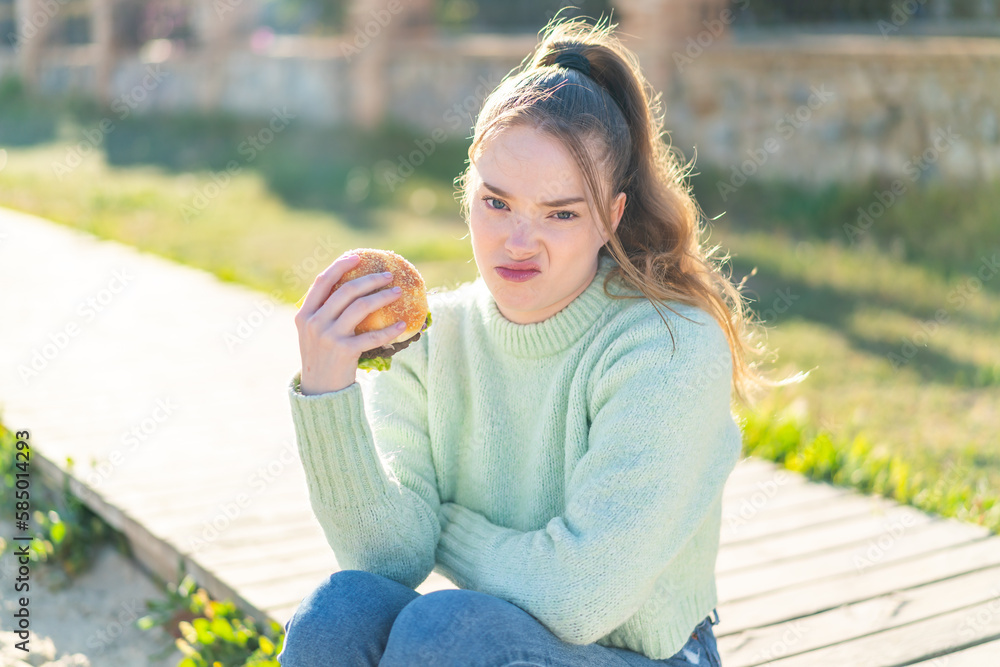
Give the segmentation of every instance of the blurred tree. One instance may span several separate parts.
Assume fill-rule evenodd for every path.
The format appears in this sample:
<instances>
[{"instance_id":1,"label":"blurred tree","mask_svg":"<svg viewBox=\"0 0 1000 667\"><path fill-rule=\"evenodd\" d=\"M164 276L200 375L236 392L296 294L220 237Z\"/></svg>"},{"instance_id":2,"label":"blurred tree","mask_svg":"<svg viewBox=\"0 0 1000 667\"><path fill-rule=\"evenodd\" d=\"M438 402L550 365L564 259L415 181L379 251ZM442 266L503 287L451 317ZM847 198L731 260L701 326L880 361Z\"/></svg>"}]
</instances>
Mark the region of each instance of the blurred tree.
<instances>
[{"instance_id":1,"label":"blurred tree","mask_svg":"<svg viewBox=\"0 0 1000 667\"><path fill-rule=\"evenodd\" d=\"M155 39L166 39L188 43L193 42L194 34L191 17L192 9L190 0L147 0L143 3L142 10L136 17L135 28L137 32L137 41L142 44Z\"/></svg>"},{"instance_id":2,"label":"blurred tree","mask_svg":"<svg viewBox=\"0 0 1000 667\"><path fill-rule=\"evenodd\" d=\"M857 22L877 21L889 18L898 6L919 19L948 19L997 18L1000 13L1000 0L919 0L905 4L900 0L826 0L822 2L809 3L798 0L754 0L745 12L737 12L737 23L751 21L764 24L804 23Z\"/></svg>"},{"instance_id":3,"label":"blurred tree","mask_svg":"<svg viewBox=\"0 0 1000 667\"><path fill-rule=\"evenodd\" d=\"M350 3L346 0L265 0L261 5L259 20L261 25L268 27L275 33L318 35L332 35L341 33L347 29L347 16Z\"/></svg>"},{"instance_id":4,"label":"blurred tree","mask_svg":"<svg viewBox=\"0 0 1000 667\"><path fill-rule=\"evenodd\" d=\"M879 20L891 14L893 3L900 0L830 0L820 3L805 3L792 0L756 0L749 9L757 20L763 23L803 23L826 22L843 22L873 20Z\"/></svg>"},{"instance_id":5,"label":"blurred tree","mask_svg":"<svg viewBox=\"0 0 1000 667\"><path fill-rule=\"evenodd\" d=\"M15 5L14 0L0 0L0 48L5 47L14 47L16 44L16 38Z\"/></svg>"},{"instance_id":6,"label":"blurred tree","mask_svg":"<svg viewBox=\"0 0 1000 667\"><path fill-rule=\"evenodd\" d=\"M610 0L577 0L573 2L558 0L509 0L502 2L487 0L438 0L435 4L436 19L441 27L462 32L498 32L503 33L536 32L557 12L566 17L587 16L593 18L610 15L614 3Z\"/></svg>"},{"instance_id":7,"label":"blurred tree","mask_svg":"<svg viewBox=\"0 0 1000 667\"><path fill-rule=\"evenodd\" d=\"M96 94L99 100L108 102L110 97L110 82L116 60L117 48L117 41L114 31L114 0L92 0L91 28L92 38L96 52L96 63L95 72Z\"/></svg>"},{"instance_id":8,"label":"blurred tree","mask_svg":"<svg viewBox=\"0 0 1000 667\"><path fill-rule=\"evenodd\" d=\"M43 5L42 0L16 0L14 13L16 29L11 43L16 45L18 68L21 78L29 89L37 88L41 53L54 26L52 9Z\"/></svg>"}]
</instances>

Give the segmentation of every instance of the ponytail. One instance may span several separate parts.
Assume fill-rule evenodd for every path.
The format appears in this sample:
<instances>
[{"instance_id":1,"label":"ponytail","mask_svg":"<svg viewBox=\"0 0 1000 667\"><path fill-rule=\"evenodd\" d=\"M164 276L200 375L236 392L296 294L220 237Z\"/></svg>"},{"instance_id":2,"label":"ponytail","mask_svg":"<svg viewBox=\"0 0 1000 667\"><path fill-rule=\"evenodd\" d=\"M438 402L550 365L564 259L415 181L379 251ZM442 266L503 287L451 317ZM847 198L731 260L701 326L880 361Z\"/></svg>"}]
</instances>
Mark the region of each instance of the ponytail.
<instances>
[{"instance_id":1,"label":"ponytail","mask_svg":"<svg viewBox=\"0 0 1000 667\"><path fill-rule=\"evenodd\" d=\"M656 94L641 72L637 58L611 33L617 25L554 18L542 31L538 47L489 95L476 121L467 169L457 180L464 216L468 219L472 195L469 169L486 142L505 128L525 123L560 140L579 165L599 218L609 239L598 254L612 256L617 264L605 279L604 289L610 298L648 298L670 331L660 305L677 314L669 305L671 301L699 307L717 320L728 339L732 358L733 387L741 403L749 404L755 389L801 381L803 375L777 382L764 377L749 356L766 354L764 345L755 341L762 327L744 301L741 284L735 287L720 269L729 256L713 257L721 247L703 248L703 214L695 200L687 179L694 162L682 165L680 153L663 141L662 95ZM612 224L611 201L618 192L626 193L625 209L616 231ZM607 289L613 279L635 288L640 294L615 294Z\"/></svg>"}]
</instances>

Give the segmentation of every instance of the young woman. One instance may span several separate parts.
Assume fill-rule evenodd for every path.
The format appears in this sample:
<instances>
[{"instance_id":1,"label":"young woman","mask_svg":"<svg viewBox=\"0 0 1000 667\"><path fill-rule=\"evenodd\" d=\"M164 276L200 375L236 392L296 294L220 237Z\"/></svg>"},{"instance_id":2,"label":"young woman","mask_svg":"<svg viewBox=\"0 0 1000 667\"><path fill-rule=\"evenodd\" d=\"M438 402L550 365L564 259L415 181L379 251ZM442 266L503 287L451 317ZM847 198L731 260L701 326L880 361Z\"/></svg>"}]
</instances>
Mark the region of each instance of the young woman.
<instances>
[{"instance_id":1,"label":"young woman","mask_svg":"<svg viewBox=\"0 0 1000 667\"><path fill-rule=\"evenodd\" d=\"M614 26L562 20L550 22L534 55L491 94L477 119L467 170L457 181L480 277L452 291L429 295L433 324L419 340L394 356L391 369L377 374L365 395L354 378L360 353L396 338L395 327L355 337L354 328L365 316L397 298L382 275L358 277L331 295L330 289L357 259L342 256L316 278L296 316L303 367L289 385L293 417L314 511L342 568L303 601L288 624L281 665L301 665L702 665L720 665L712 626L719 622L714 572L720 534L722 489L741 456L741 433L731 414L732 391L745 401L749 389L768 382L747 359L754 333L741 296L701 244L700 216L677 159L661 139L658 105L632 54L611 34ZM434 568L460 587L421 595L414 591Z\"/></svg>"}]
</instances>

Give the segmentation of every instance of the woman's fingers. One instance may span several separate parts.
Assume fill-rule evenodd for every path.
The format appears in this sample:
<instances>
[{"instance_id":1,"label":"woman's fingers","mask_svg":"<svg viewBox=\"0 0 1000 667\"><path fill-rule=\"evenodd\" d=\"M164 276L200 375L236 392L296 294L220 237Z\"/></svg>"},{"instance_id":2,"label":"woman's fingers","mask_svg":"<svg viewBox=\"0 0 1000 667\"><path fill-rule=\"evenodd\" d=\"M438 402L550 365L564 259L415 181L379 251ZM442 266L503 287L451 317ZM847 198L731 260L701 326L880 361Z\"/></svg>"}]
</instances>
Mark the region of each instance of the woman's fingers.
<instances>
[{"instance_id":1,"label":"woman's fingers","mask_svg":"<svg viewBox=\"0 0 1000 667\"><path fill-rule=\"evenodd\" d=\"M383 329L370 331L359 335L354 338L359 348L358 355L368 350L388 345L400 335L405 329L405 322L403 323L395 323Z\"/></svg>"},{"instance_id":2,"label":"woman's fingers","mask_svg":"<svg viewBox=\"0 0 1000 667\"><path fill-rule=\"evenodd\" d=\"M295 318L302 360L301 391L306 395L338 390L354 382L359 357L364 351L390 344L406 328L404 323L394 323L382 329L355 335L356 328L367 316L399 298L403 293L392 287L393 277L391 273L370 274L349 280L333 291L333 287L357 264L359 258L355 255L339 258L317 277L307 293Z\"/></svg>"},{"instance_id":3,"label":"woman's fingers","mask_svg":"<svg viewBox=\"0 0 1000 667\"><path fill-rule=\"evenodd\" d=\"M345 282L331 294L310 319L317 326L325 328L332 324L336 323L338 332L344 333L353 332L354 328L367 314L361 316L349 327L345 327L342 318L345 312L354 302L359 301L374 293L380 294L392 281L391 274L376 273L362 276Z\"/></svg>"},{"instance_id":4,"label":"woman's fingers","mask_svg":"<svg viewBox=\"0 0 1000 667\"><path fill-rule=\"evenodd\" d=\"M383 289L367 296L357 298L348 305L337 320L336 328L341 335L350 335L362 321L372 313L400 298L402 290L397 286L387 289Z\"/></svg>"},{"instance_id":5,"label":"woman's fingers","mask_svg":"<svg viewBox=\"0 0 1000 667\"><path fill-rule=\"evenodd\" d=\"M339 258L316 277L308 291L301 307L297 313L295 319L297 323L302 324L307 320L323 306L330 294L332 287L352 268L357 264L360 259L359 255L348 255Z\"/></svg>"}]
</instances>

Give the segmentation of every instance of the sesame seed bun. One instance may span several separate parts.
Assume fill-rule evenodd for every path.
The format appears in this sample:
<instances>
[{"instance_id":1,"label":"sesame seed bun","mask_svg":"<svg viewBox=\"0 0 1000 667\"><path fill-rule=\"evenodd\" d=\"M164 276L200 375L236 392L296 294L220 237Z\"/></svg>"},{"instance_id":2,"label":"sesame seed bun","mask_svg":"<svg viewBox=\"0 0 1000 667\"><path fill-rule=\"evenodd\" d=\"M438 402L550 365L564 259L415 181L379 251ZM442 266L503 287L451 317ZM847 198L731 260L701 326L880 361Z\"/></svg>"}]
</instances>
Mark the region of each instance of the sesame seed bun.
<instances>
[{"instance_id":1,"label":"sesame seed bun","mask_svg":"<svg viewBox=\"0 0 1000 667\"><path fill-rule=\"evenodd\" d=\"M429 310L424 280L415 267L403 257L391 251L368 248L350 250L346 254L358 254L361 260L335 284L330 292L334 292L343 284L360 276L387 271L393 273L393 281L383 289L399 286L402 290L401 296L394 301L369 315L356 326L355 334L359 335L369 331L383 329L401 320L406 323L406 329L390 343L401 343L417 335L424 329ZM380 354L380 356L391 356L391 354Z\"/></svg>"}]
</instances>

